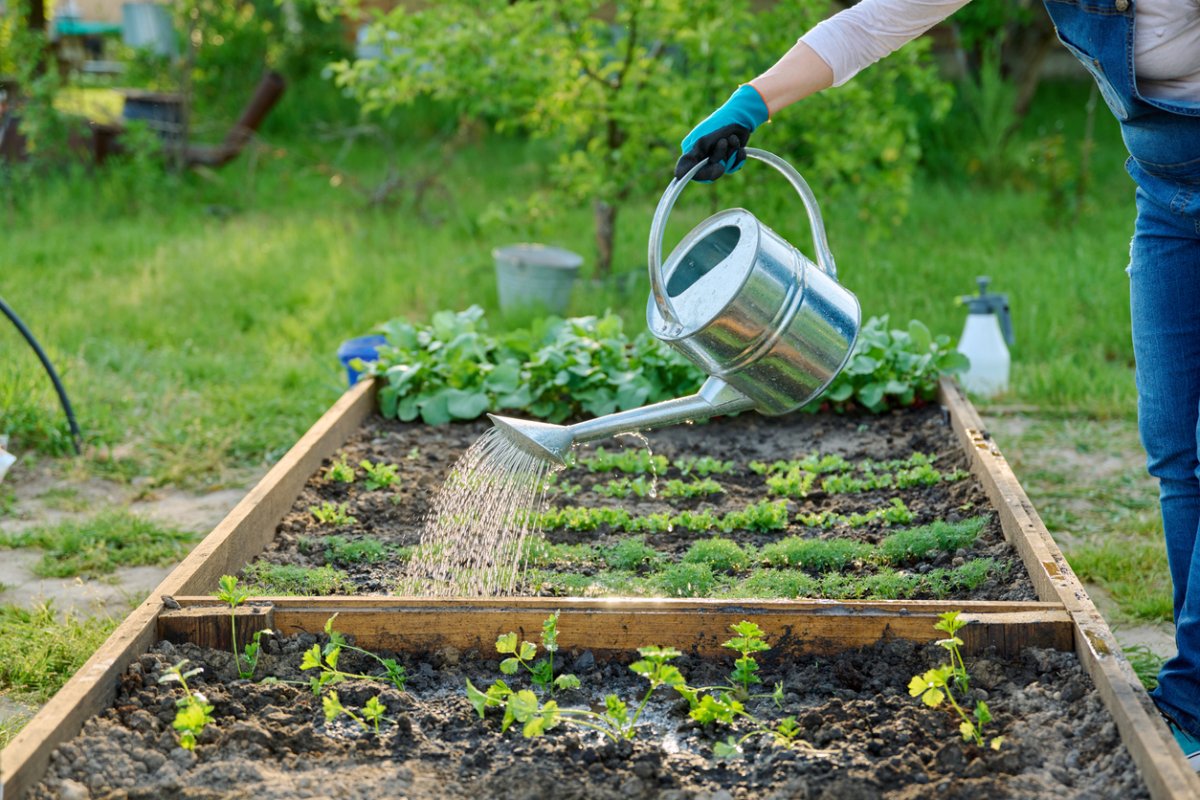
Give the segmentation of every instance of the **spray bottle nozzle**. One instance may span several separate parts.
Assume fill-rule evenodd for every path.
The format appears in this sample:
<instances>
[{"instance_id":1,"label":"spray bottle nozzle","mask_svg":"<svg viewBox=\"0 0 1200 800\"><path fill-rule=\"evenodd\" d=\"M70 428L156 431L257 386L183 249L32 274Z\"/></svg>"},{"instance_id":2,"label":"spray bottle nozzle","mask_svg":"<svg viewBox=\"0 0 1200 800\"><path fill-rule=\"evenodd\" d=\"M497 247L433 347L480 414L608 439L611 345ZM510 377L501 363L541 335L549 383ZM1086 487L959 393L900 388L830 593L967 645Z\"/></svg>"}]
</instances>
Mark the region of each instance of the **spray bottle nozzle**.
<instances>
[{"instance_id":1,"label":"spray bottle nozzle","mask_svg":"<svg viewBox=\"0 0 1200 800\"><path fill-rule=\"evenodd\" d=\"M987 290L990 283L990 278L986 276L980 276L976 279L979 290L978 295L965 295L958 298L959 303L967 305L971 314L988 314L997 316L1006 343L1011 346L1014 342L1014 333L1011 320L1008 298L1007 294L997 293L989 293Z\"/></svg>"}]
</instances>

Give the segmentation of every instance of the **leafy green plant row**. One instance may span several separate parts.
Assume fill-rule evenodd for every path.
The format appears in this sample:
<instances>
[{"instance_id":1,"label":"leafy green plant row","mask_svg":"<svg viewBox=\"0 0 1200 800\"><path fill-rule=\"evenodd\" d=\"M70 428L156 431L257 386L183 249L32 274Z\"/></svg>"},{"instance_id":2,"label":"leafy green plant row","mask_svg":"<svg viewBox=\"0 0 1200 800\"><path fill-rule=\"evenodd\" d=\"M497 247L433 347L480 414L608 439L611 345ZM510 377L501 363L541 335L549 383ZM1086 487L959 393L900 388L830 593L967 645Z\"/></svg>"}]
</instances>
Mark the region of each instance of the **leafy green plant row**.
<instances>
[{"instance_id":1,"label":"leafy green plant row","mask_svg":"<svg viewBox=\"0 0 1200 800\"><path fill-rule=\"evenodd\" d=\"M698 368L645 332L628 338L618 315L541 320L528 328L497 335L489 334L481 307L473 306L461 312L438 311L426 326L397 319L379 327L388 340L375 363L356 366L386 381L378 397L383 415L441 425L455 419L475 419L487 411L519 411L558 423L570 417L603 415L693 393L706 377ZM904 330L889 330L885 317L869 319L862 327L853 356L823 396L809 405L811 411L828 402L842 408L855 404L874 412L935 398L939 376L963 371L968 362L951 347L949 336L932 336L926 326L915 320Z\"/></svg>"},{"instance_id":2,"label":"leafy green plant row","mask_svg":"<svg viewBox=\"0 0 1200 800\"><path fill-rule=\"evenodd\" d=\"M970 559L957 567L932 569L925 573L909 572L885 566L867 574L848 574L830 572L814 575L798 570L758 568L736 575L720 573L707 564L679 562L657 572L647 574L618 570L587 574L580 572L560 572L544 569L530 569L524 578L531 591L560 596L645 596L787 599L803 598L880 600L929 598L944 599L956 593L974 591L995 575L1002 574L1002 566L990 558Z\"/></svg>"},{"instance_id":3,"label":"leafy green plant row","mask_svg":"<svg viewBox=\"0 0 1200 800\"><path fill-rule=\"evenodd\" d=\"M960 480L970 474L958 469L944 473L933 467L937 457L918 452L905 459L852 463L837 455L812 454L801 459L768 463L755 461L749 465L751 470L766 477L766 484L771 495L799 498L807 497L816 485L827 494L844 494L891 488L904 489Z\"/></svg>"},{"instance_id":4,"label":"leafy green plant row","mask_svg":"<svg viewBox=\"0 0 1200 800\"><path fill-rule=\"evenodd\" d=\"M787 529L789 518L786 502L764 500L741 509L719 515L708 509L701 511L684 511L674 514L663 512L641 515L637 515L621 508L567 506L549 509L538 514L535 521L540 529L564 529L574 531L593 531L605 526L612 530L633 533L666 533L678 528L697 532L745 530L761 532Z\"/></svg>"},{"instance_id":5,"label":"leafy green plant row","mask_svg":"<svg viewBox=\"0 0 1200 800\"><path fill-rule=\"evenodd\" d=\"M671 688L687 702L690 718L699 723L736 731L714 745L714 756L720 759L737 757L747 739L765 735L775 746L813 748L799 737L800 727L794 717L786 717L775 725L763 721L746 707L748 702L760 699L772 699L778 707L783 701L783 684L778 682L771 693L755 693L754 689L762 683L755 654L769 650L764 631L756 624L745 620L730 627L736 635L722 645L738 653L726 685L692 686L672 661L683 654L673 647L649 646L637 648L639 658L628 668L648 682L645 693L630 702L611 692L604 697L602 707L566 707L554 698L558 692L580 688L581 682L576 675L566 674L553 678L553 661L558 639L557 612L543 623L542 644L548 655L535 662L537 644L520 640L515 632L501 635L495 644L498 654L509 656L499 663L503 675L514 675L523 669L530 674L532 689L514 689L501 678L482 691L466 680L467 697L481 719L485 719L490 709L502 709L501 733L518 723L525 738L538 738L559 725L573 725L602 735L614 742L637 737L638 723L652 695L660 688Z\"/></svg>"},{"instance_id":6,"label":"leafy green plant row","mask_svg":"<svg viewBox=\"0 0 1200 800\"><path fill-rule=\"evenodd\" d=\"M537 514L535 521L538 528L545 530L593 531L606 527L613 531L654 534L670 532L679 529L697 532L746 530L756 532L782 531L790 525L786 500L765 500L720 515L710 510L686 510L676 513L659 512L639 515L622 508L569 506L548 509ZM879 520L886 525L907 524L915 518L901 498L892 498L887 505L870 511L846 515L828 511L795 514L794 521L809 527L830 528L837 526L859 527Z\"/></svg>"},{"instance_id":7,"label":"leafy green plant row","mask_svg":"<svg viewBox=\"0 0 1200 800\"><path fill-rule=\"evenodd\" d=\"M846 570L857 562L879 566L896 566L921 560L936 552L952 553L975 543L987 522L985 515L953 523L941 521L892 533L875 545L849 538L822 539L790 536L757 548L719 536L694 541L679 562L704 564L719 572L737 573L759 566L805 570L816 573ZM525 546L525 564L534 568L578 569L584 567L606 567L610 569L645 572L660 572L666 563L666 557L639 536L623 539L613 546L555 545L540 537L528 540Z\"/></svg>"},{"instance_id":8,"label":"leafy green plant row","mask_svg":"<svg viewBox=\"0 0 1200 800\"><path fill-rule=\"evenodd\" d=\"M627 498L635 496L639 498L653 497L667 499L703 497L724 492L722 486L711 478L696 479L689 481L674 479L659 481L640 475L633 478L620 478L593 486L593 491L602 496L614 498Z\"/></svg>"}]
</instances>

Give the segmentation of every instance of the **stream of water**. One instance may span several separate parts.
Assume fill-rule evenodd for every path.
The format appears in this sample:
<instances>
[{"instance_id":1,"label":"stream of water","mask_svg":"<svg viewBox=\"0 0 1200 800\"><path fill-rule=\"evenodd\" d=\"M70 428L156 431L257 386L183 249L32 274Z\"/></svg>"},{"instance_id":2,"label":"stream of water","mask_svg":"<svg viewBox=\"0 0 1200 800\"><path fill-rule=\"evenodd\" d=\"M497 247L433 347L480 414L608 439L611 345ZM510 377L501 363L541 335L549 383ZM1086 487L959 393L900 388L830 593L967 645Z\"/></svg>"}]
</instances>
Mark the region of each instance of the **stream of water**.
<instances>
[{"instance_id":1,"label":"stream of water","mask_svg":"<svg viewBox=\"0 0 1200 800\"><path fill-rule=\"evenodd\" d=\"M521 450L500 430L494 427L483 434L459 459L436 498L425 520L421 540L398 587L399 594L423 596L492 596L512 593L520 580L524 541L535 529L537 513L542 506L547 473L554 468L550 462Z\"/></svg>"}]
</instances>

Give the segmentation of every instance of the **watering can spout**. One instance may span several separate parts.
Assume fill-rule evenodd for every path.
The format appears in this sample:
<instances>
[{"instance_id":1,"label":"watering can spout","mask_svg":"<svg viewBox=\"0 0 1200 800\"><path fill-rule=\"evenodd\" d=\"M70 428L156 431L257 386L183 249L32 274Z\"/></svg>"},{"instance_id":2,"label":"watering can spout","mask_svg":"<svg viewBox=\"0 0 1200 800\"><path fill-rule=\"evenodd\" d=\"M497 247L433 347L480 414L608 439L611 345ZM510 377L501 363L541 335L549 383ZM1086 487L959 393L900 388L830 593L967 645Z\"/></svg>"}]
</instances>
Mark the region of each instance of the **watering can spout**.
<instances>
[{"instance_id":1,"label":"watering can spout","mask_svg":"<svg viewBox=\"0 0 1200 800\"><path fill-rule=\"evenodd\" d=\"M573 445L633 432L752 409L754 402L720 378L710 377L696 394L635 409L619 412L568 426L511 418L488 414L489 418L510 442L527 453L562 466Z\"/></svg>"}]
</instances>

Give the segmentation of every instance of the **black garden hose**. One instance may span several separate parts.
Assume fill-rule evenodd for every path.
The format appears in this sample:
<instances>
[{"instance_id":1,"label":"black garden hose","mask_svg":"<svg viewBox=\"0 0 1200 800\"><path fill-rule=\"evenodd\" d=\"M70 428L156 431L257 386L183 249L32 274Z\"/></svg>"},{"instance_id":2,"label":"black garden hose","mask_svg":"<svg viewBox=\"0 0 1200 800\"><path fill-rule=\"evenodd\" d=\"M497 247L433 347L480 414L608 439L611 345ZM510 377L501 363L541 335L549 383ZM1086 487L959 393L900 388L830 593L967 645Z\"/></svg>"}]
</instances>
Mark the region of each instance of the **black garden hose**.
<instances>
[{"instance_id":1,"label":"black garden hose","mask_svg":"<svg viewBox=\"0 0 1200 800\"><path fill-rule=\"evenodd\" d=\"M72 444L77 455L81 455L81 449L80 442L82 438L73 410L65 389L58 375L46 354L32 333L15 312L4 300L0 297L0 309L16 327L37 355L54 386L66 416L72 435Z\"/></svg>"}]
</instances>

